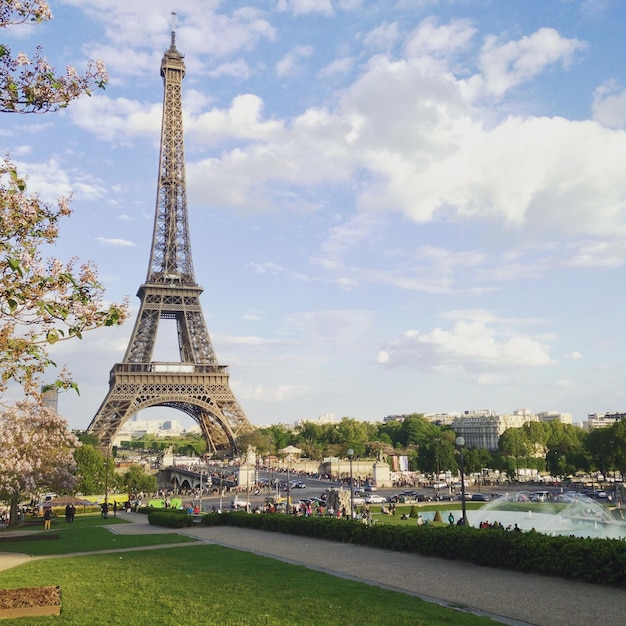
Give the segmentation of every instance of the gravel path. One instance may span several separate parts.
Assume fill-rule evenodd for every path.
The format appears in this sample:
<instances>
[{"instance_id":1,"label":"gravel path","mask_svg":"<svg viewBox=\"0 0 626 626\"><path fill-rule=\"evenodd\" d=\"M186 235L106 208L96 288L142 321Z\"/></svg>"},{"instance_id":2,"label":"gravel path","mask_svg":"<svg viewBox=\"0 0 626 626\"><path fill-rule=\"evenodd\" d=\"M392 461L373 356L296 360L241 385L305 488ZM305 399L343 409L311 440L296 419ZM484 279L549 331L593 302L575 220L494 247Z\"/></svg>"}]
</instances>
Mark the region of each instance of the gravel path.
<instances>
[{"instance_id":1,"label":"gravel path","mask_svg":"<svg viewBox=\"0 0 626 626\"><path fill-rule=\"evenodd\" d=\"M489 616L506 624L531 624L537 626L590 626L595 624L626 623L626 591L554 578L477 566L465 563L302 537L230 527L196 527L177 531L204 543L213 543L305 566L317 570L412 594L432 602ZM113 525L108 528L116 534L134 534L172 532L172 530L152 527L147 523L147 515L130 514L127 520L135 523ZM15 566L32 558L21 555L0 554L0 570Z\"/></svg>"}]
</instances>

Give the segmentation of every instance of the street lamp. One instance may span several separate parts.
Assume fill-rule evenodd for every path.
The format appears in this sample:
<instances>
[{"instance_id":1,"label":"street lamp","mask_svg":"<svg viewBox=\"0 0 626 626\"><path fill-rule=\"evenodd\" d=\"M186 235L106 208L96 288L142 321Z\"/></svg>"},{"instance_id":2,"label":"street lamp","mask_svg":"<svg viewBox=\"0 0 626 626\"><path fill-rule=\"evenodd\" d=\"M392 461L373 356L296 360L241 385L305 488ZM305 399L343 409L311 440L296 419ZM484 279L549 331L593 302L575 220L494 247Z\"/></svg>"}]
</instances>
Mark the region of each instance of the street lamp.
<instances>
[{"instance_id":1,"label":"street lamp","mask_svg":"<svg viewBox=\"0 0 626 626\"><path fill-rule=\"evenodd\" d=\"M220 515L222 513L223 499L223 465L220 465L220 488L219 507L219 511Z\"/></svg>"},{"instance_id":2,"label":"street lamp","mask_svg":"<svg viewBox=\"0 0 626 626\"><path fill-rule=\"evenodd\" d=\"M350 464L350 520L354 519L354 495L353 472L353 461L354 451L351 447L347 450L347 454L349 458Z\"/></svg>"},{"instance_id":3,"label":"street lamp","mask_svg":"<svg viewBox=\"0 0 626 626\"><path fill-rule=\"evenodd\" d=\"M110 449L107 445L105 464L105 490L104 511L104 515L105 519L108 515L108 498L109 484L108 486L109 480L109 467Z\"/></svg>"},{"instance_id":4,"label":"street lamp","mask_svg":"<svg viewBox=\"0 0 626 626\"><path fill-rule=\"evenodd\" d=\"M465 527L467 524L466 509L465 486L464 464L463 449L464 444L465 446L465 441L462 436L458 436L455 441L456 445L459 448L460 460L461 492L462 506L462 523Z\"/></svg>"},{"instance_id":5,"label":"street lamp","mask_svg":"<svg viewBox=\"0 0 626 626\"><path fill-rule=\"evenodd\" d=\"M616 472L616 466L614 448L614 441L612 440L610 441L611 449L611 453L613 469L613 502L616 507L617 505L617 495ZM607 480L606 475L604 480Z\"/></svg>"},{"instance_id":6,"label":"street lamp","mask_svg":"<svg viewBox=\"0 0 626 626\"><path fill-rule=\"evenodd\" d=\"M289 456L288 454L286 458L287 462L287 480L286 489L287 493L286 514L291 514L290 507L290 473L289 460Z\"/></svg>"}]
</instances>

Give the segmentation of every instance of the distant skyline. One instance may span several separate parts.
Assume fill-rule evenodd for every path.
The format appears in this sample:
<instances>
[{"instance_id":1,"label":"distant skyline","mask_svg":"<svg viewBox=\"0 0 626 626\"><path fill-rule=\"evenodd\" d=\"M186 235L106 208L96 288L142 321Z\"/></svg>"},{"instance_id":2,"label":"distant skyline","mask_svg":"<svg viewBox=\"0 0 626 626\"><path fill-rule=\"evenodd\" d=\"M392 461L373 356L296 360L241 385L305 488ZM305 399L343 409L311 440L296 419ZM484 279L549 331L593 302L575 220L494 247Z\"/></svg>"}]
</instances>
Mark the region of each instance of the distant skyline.
<instances>
[{"instance_id":1,"label":"distant skyline","mask_svg":"<svg viewBox=\"0 0 626 626\"><path fill-rule=\"evenodd\" d=\"M623 289L626 254L626 78L625 3L615 0L500 1L496 0L273 0L253 2L206 0L52 0L53 22L3 29L3 41L15 53L42 44L49 61L60 70L69 63L83 71L89 58L102 58L111 76L108 87L56 114L0 117L1 145L30 177L29 188L48 200L72 193L73 216L64 223L54 255L95 261L111 301L129 295L133 315L139 306L135 295L147 273L155 205L162 96L160 60L170 41L171 11L176 12L176 42L188 68L183 88L188 199L192 256L208 328L219 362L230 366L230 386L253 425L313 419L325 413L374 421L393 414L461 412L476 409L568 412L578 424L590 413L626 411L626 296ZM76 428L86 428L107 393L109 369L122 359L135 321L118 328L93 332L82 341L56 345L51 356L72 371L82 393L61 395L58 411ZM174 327L163 322L154 360L178 359ZM141 416L186 420L182 413L154 408Z\"/></svg>"}]
</instances>

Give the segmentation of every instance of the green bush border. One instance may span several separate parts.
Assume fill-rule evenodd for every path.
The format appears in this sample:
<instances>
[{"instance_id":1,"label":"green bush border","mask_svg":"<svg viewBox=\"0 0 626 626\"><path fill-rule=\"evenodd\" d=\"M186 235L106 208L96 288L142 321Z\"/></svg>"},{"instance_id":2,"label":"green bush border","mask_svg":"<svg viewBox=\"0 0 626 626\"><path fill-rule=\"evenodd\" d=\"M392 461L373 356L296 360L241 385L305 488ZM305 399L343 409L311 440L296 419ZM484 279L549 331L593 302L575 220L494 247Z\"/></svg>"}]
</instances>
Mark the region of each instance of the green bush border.
<instances>
[{"instance_id":1,"label":"green bush border","mask_svg":"<svg viewBox=\"0 0 626 626\"><path fill-rule=\"evenodd\" d=\"M176 509L153 509L148 514L148 520L150 524L170 528L182 528L192 526L194 522L192 517L185 511Z\"/></svg>"},{"instance_id":2,"label":"green bush border","mask_svg":"<svg viewBox=\"0 0 626 626\"><path fill-rule=\"evenodd\" d=\"M461 560L479 565L552 576L615 587L626 588L626 542L614 539L583 538L566 536L551 536L535 532L523 533L494 529L465 528L452 525L435 526L366 525L357 521L316 517L305 517L265 514L247 514L240 511L220 514L212 513L202 516L202 525L207 526L225 525L291 534L449 559Z\"/></svg>"}]
</instances>

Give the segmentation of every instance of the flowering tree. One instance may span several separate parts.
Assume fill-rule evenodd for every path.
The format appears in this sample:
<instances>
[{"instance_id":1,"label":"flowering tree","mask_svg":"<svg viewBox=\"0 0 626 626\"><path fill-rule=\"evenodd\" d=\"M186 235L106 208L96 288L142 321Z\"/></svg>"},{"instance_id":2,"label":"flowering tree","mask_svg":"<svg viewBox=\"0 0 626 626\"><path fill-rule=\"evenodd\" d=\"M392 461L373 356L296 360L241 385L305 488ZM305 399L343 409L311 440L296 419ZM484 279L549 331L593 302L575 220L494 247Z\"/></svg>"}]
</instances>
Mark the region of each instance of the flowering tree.
<instances>
[{"instance_id":1,"label":"flowering tree","mask_svg":"<svg viewBox=\"0 0 626 626\"><path fill-rule=\"evenodd\" d=\"M48 62L41 47L37 47L31 58L22 51L13 57L10 49L0 43L0 111L25 113L55 111L68 105L70 101L84 94L90 94L93 87L103 88L108 81L108 75L101 61L90 61L85 75L79 75L74 66L67 66L65 75L57 75L55 70ZM0 28L12 25L46 21L52 19L52 14L45 0L0 0Z\"/></svg>"},{"instance_id":2,"label":"flowering tree","mask_svg":"<svg viewBox=\"0 0 626 626\"><path fill-rule=\"evenodd\" d=\"M22 385L26 395L37 395L41 374L53 364L48 355L48 347L59 341L81 337L84 332L100 327L121 324L128 313L126 303L105 305L103 288L98 281L95 267L90 263L80 264L74 259L64 263L56 258L44 260L40 251L43 246L55 243L59 235L59 220L70 215L67 198L60 198L55 206L42 202L37 195L28 193L25 179L19 175L15 166L8 157L0 161L0 395L6 390L8 382L12 380ZM22 51L13 59L8 48L0 44L0 111L29 113L57 110L82 94L89 93L93 86L103 87L109 78L100 62L90 64L87 74L79 76L74 68L68 67L66 76L56 76L39 49L31 61ZM0 0L0 26L49 20L52 16L45 0ZM77 387L63 370L54 384L58 388Z\"/></svg>"},{"instance_id":3,"label":"flowering tree","mask_svg":"<svg viewBox=\"0 0 626 626\"><path fill-rule=\"evenodd\" d=\"M41 202L37 196L27 194L25 181L21 179L12 163L7 160L0 162L0 323L0 393L6 390L8 381L13 380L21 384L28 395L36 394L40 375L53 363L48 356L48 346L62 340L81 337L84 332L103 326L110 326L122 323L126 316L126 303L105 305L103 301L104 291L97 279L96 270L91 263L79 264L73 259L66 263L54 258L43 261L40 251L41 247L55 242L58 237L58 223L61 218L70 214L66 199L60 198L56 208ZM74 383L62 372L56 387L75 387Z\"/></svg>"},{"instance_id":4,"label":"flowering tree","mask_svg":"<svg viewBox=\"0 0 626 626\"><path fill-rule=\"evenodd\" d=\"M71 490L75 482L73 474L75 467L73 451L81 442L68 430L67 423L51 409L33 401L23 401L0 414L0 496L10 503L10 524L14 525L17 520L17 510L19 502L25 497L30 497L41 491L57 491L61 492Z\"/></svg>"}]
</instances>

